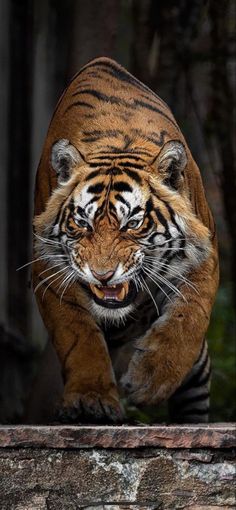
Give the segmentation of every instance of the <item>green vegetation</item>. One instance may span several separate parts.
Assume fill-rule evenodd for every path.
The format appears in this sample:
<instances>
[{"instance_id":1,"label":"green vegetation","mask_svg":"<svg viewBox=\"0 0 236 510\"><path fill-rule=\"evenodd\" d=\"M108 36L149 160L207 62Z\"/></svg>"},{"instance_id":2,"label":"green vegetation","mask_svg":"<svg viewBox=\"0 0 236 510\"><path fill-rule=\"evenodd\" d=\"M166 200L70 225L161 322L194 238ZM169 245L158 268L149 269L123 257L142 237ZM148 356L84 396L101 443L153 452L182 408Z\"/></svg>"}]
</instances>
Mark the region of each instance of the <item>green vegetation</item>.
<instances>
[{"instance_id":1,"label":"green vegetation","mask_svg":"<svg viewBox=\"0 0 236 510\"><path fill-rule=\"evenodd\" d=\"M236 418L236 326L236 314L233 306L232 293L232 289L231 285L222 285L218 292L216 302L213 311L210 325L207 336L209 345L209 350L212 362L211 416L211 421L234 421Z\"/></svg>"}]
</instances>

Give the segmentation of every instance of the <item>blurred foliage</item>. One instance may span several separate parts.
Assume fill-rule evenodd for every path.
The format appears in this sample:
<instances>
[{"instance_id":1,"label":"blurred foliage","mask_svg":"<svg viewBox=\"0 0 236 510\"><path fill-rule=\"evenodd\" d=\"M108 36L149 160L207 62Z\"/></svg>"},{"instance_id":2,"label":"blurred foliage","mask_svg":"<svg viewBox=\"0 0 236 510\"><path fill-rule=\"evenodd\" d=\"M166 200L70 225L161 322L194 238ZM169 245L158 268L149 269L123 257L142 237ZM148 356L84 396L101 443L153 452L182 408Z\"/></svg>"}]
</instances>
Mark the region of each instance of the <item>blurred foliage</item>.
<instances>
[{"instance_id":1,"label":"blurred foliage","mask_svg":"<svg viewBox=\"0 0 236 510\"><path fill-rule=\"evenodd\" d=\"M211 415L211 421L234 421L236 418L236 329L236 314L233 307L232 296L232 285L229 284L221 286L218 292L216 302L213 309L211 321L207 336L209 345L209 350L212 362Z\"/></svg>"}]
</instances>

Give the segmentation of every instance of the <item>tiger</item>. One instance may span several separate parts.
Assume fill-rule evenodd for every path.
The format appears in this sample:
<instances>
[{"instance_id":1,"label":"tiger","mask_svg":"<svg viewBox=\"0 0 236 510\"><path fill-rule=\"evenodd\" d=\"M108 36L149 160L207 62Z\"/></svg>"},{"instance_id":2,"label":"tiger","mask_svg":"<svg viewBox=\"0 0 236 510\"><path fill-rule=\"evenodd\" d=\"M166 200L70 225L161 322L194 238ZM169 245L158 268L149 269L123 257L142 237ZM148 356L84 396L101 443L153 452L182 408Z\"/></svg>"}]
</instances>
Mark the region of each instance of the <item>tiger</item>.
<instances>
[{"instance_id":1,"label":"tiger","mask_svg":"<svg viewBox=\"0 0 236 510\"><path fill-rule=\"evenodd\" d=\"M58 416L63 423L123 423L126 419L124 403L140 408L168 403L170 420L176 423L207 422L209 414L211 367L205 337L218 285L218 261L217 240L214 221L206 200L200 172L174 116L165 102L118 63L106 57L98 57L82 67L69 84L59 100L50 123L36 177L33 229L34 262L32 272L33 286L40 312L60 362L64 388Z\"/></svg>"}]
</instances>

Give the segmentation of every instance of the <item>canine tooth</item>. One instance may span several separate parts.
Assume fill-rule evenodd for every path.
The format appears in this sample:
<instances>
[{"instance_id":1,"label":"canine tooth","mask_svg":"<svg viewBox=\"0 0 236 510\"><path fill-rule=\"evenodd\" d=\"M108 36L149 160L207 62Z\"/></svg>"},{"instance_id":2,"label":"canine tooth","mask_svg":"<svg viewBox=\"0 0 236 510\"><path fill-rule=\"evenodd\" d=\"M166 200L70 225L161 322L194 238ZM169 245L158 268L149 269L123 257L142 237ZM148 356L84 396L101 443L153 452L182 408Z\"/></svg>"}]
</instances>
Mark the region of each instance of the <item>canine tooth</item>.
<instances>
[{"instance_id":1,"label":"canine tooth","mask_svg":"<svg viewBox=\"0 0 236 510\"><path fill-rule=\"evenodd\" d=\"M98 287L93 284L90 284L90 287L92 291L99 299L103 299L104 297L104 292L98 288Z\"/></svg>"},{"instance_id":2,"label":"canine tooth","mask_svg":"<svg viewBox=\"0 0 236 510\"><path fill-rule=\"evenodd\" d=\"M118 295L117 294L117 298L121 301L123 300L126 294L124 286L123 285Z\"/></svg>"},{"instance_id":3,"label":"canine tooth","mask_svg":"<svg viewBox=\"0 0 236 510\"><path fill-rule=\"evenodd\" d=\"M129 284L127 281L123 283L123 286L125 290L125 295L129 294L128 293L129 288Z\"/></svg>"}]
</instances>

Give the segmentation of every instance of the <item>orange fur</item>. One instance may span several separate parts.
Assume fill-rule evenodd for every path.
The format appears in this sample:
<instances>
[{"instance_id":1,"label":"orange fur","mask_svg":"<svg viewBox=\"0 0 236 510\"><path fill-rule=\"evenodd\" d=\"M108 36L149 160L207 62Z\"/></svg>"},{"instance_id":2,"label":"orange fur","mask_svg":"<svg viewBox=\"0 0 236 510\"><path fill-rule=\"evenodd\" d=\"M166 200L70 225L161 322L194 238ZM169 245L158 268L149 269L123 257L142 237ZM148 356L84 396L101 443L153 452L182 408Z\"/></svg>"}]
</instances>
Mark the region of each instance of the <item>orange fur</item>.
<instances>
[{"instance_id":1,"label":"orange fur","mask_svg":"<svg viewBox=\"0 0 236 510\"><path fill-rule=\"evenodd\" d=\"M106 65L111 65L122 72L122 68L108 59L102 58L89 63L71 82L59 102L50 125L38 170L35 191L35 212L34 227L37 235L45 237L45 226L51 224L75 186L82 189L91 164L100 156L109 156L115 168L119 168L119 157L125 154L138 155L136 160L143 168L141 188L144 197L148 197L148 185L152 186L172 207L186 223L189 235L209 245L207 255L203 261L189 271L188 280L199 289L197 294L187 283L181 283L181 291L186 301L179 296L166 306L165 313L134 346L125 362L126 369L121 378L122 386L135 404L156 403L169 397L181 383L197 358L207 328L218 283L218 262L216 237L213 220L206 201L199 170L167 105L160 100L157 107L150 91L142 89L134 82L116 81L114 77L106 74ZM91 312L88 297L78 282L73 283L64 294L61 303L57 282L51 284L46 292L40 273L47 270L47 277L54 274L42 259L34 264L33 275L34 288L38 287L36 294L41 315L50 334L61 363L65 384L63 403L63 412L71 419L86 419L118 421L122 420L122 408L119 398L119 393L108 349L100 325ZM116 223L107 213L96 226L96 231L92 237L85 236L80 251L80 258L89 263L94 270L114 270L119 262L128 267L138 242L138 235L131 240L125 235L121 245ZM178 193L163 185L163 175L158 166L158 156L163 146L170 140L179 140L186 149L187 163ZM58 186L56 174L51 165L51 152L53 144L60 139L67 139L80 153L83 158L75 165L71 178L64 184ZM102 97L84 93L85 89L100 90ZM89 136L90 131L104 133L104 137ZM159 204L160 211L169 219L164 206ZM115 201L115 194L111 192L111 200ZM127 135L125 147L123 134ZM117 367L117 373L121 373L121 369ZM77 101L75 108L70 106ZM71 227L76 228L74 222Z\"/></svg>"}]
</instances>

